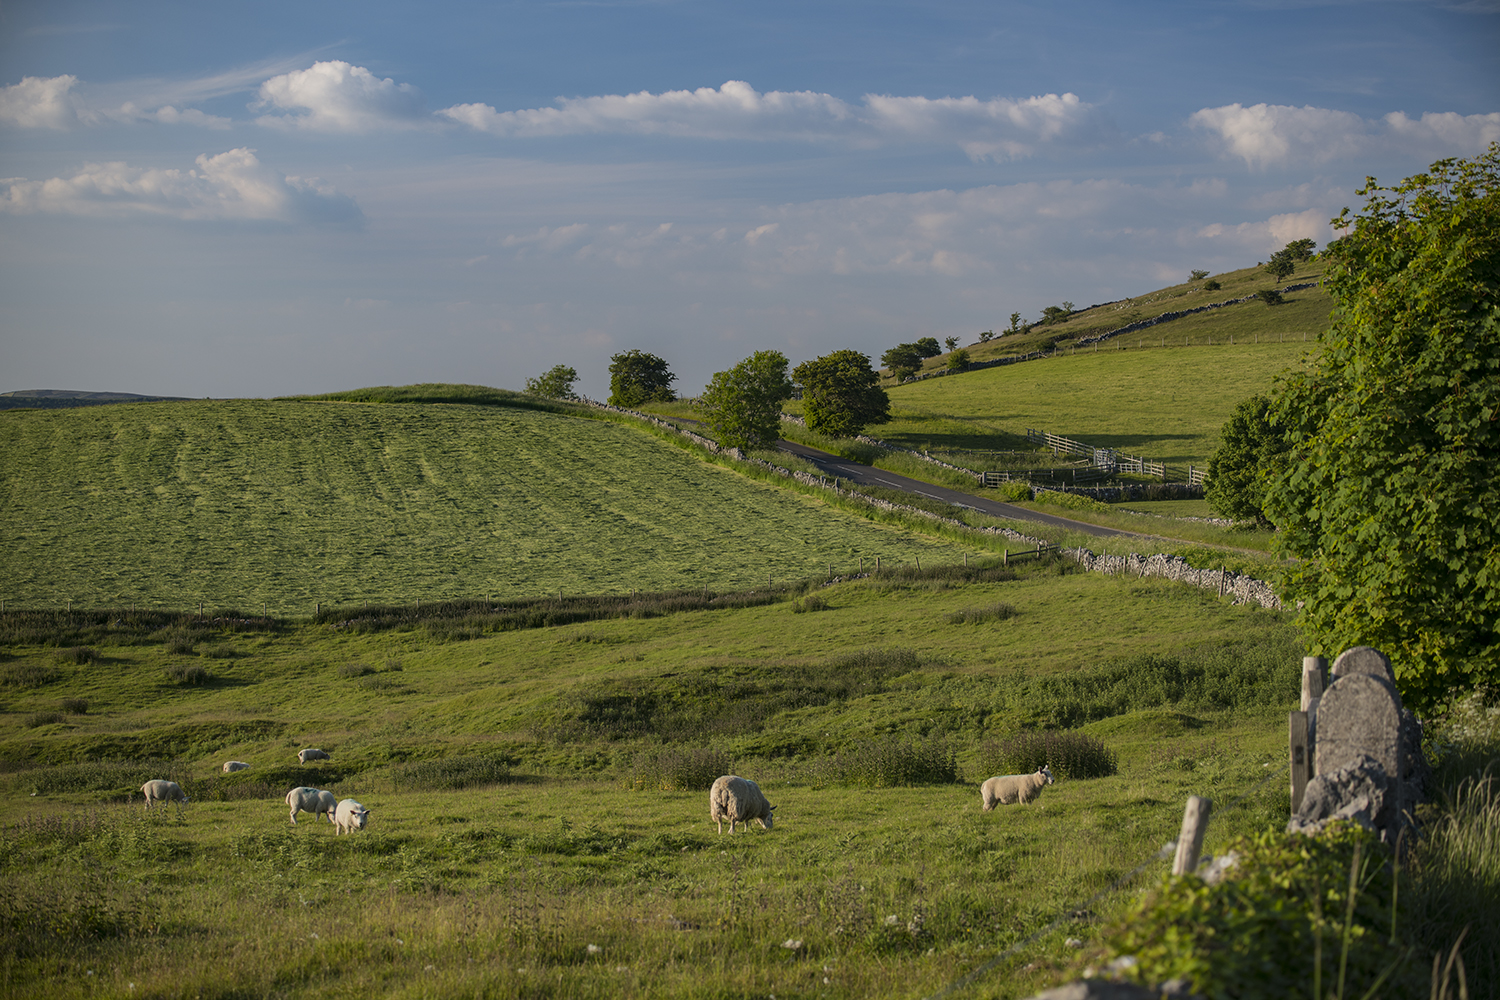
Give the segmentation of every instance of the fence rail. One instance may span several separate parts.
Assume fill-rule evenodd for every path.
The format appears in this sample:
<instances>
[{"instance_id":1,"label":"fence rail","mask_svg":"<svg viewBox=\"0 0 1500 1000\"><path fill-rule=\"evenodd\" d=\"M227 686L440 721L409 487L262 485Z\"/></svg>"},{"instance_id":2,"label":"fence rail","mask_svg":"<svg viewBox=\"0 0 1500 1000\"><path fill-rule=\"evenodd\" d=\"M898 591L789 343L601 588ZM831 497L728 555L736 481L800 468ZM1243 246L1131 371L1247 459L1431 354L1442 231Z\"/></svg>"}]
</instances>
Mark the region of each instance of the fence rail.
<instances>
[{"instance_id":1,"label":"fence rail","mask_svg":"<svg viewBox=\"0 0 1500 1000\"><path fill-rule=\"evenodd\" d=\"M1102 470L1107 474L1123 472L1152 476L1167 482L1168 472L1165 463L1151 461L1142 457L1121 454L1112 449L1095 447L1086 443L1041 430L1027 428L1026 435L1028 440L1051 449L1056 453L1078 455L1091 459L1094 468Z\"/></svg>"}]
</instances>

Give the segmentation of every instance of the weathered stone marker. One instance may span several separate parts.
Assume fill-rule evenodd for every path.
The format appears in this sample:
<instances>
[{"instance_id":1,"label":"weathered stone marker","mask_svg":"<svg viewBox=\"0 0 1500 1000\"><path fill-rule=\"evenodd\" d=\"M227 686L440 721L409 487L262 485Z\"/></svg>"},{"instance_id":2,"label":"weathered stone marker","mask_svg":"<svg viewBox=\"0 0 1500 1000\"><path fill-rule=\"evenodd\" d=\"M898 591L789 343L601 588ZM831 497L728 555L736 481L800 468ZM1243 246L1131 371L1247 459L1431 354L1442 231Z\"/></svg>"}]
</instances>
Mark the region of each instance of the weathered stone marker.
<instances>
[{"instance_id":1,"label":"weathered stone marker","mask_svg":"<svg viewBox=\"0 0 1500 1000\"><path fill-rule=\"evenodd\" d=\"M1312 746L1309 736L1309 723L1310 713L1306 711L1289 712L1288 728L1289 732L1289 752L1291 811L1295 815L1301 807L1307 785L1314 775Z\"/></svg>"},{"instance_id":2,"label":"weathered stone marker","mask_svg":"<svg viewBox=\"0 0 1500 1000\"><path fill-rule=\"evenodd\" d=\"M1332 671L1335 684L1341 678L1353 675L1362 674L1376 677L1383 680L1395 692L1394 672L1389 659L1380 651L1368 646L1358 646L1345 651L1336 658Z\"/></svg>"}]
</instances>

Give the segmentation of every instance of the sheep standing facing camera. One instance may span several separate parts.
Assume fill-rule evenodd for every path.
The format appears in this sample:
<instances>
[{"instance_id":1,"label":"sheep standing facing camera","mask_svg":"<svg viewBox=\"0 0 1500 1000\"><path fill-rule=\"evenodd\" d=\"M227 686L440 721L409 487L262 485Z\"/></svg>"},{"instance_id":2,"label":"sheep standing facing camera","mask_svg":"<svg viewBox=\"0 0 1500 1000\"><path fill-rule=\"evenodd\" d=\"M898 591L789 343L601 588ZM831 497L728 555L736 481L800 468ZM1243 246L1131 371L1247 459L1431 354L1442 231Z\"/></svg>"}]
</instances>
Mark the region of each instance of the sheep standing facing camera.
<instances>
[{"instance_id":1,"label":"sheep standing facing camera","mask_svg":"<svg viewBox=\"0 0 1500 1000\"><path fill-rule=\"evenodd\" d=\"M1049 767L1045 765L1033 774L998 776L989 778L980 786L984 811L990 811L998 804L1008 804L1018 802L1025 804L1040 798L1043 787L1055 783Z\"/></svg>"},{"instance_id":2,"label":"sheep standing facing camera","mask_svg":"<svg viewBox=\"0 0 1500 1000\"><path fill-rule=\"evenodd\" d=\"M336 834L348 833L352 834L356 829L361 830L365 829L370 811L352 798L348 798L338 802L334 818L336 829Z\"/></svg>"},{"instance_id":3,"label":"sheep standing facing camera","mask_svg":"<svg viewBox=\"0 0 1500 1000\"><path fill-rule=\"evenodd\" d=\"M722 835L722 825L725 820L729 820L733 836L736 823L744 823L747 831L751 820L757 821L766 830L772 829L774 807L768 803L755 781L727 774L716 779L710 791L710 816L718 825L718 832Z\"/></svg>"}]
</instances>

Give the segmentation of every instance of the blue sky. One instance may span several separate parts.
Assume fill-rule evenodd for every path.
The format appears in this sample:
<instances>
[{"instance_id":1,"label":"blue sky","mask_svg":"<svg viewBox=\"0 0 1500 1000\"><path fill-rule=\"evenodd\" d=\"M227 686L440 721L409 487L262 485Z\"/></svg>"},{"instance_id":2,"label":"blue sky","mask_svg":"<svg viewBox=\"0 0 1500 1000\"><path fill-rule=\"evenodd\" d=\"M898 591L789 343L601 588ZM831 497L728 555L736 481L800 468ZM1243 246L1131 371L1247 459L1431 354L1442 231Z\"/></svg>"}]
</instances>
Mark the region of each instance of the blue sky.
<instances>
[{"instance_id":1,"label":"blue sky","mask_svg":"<svg viewBox=\"0 0 1500 1000\"><path fill-rule=\"evenodd\" d=\"M755 350L778 348L795 363L843 347L872 354L923 335L963 340L1063 301L1101 303L1186 279L1188 270L1251 266L1293 238L1330 239L1328 223L1369 174L1393 182L1444 156L1473 156L1500 137L1500 2L917 3L491 2L194 4L8 1L0 5L0 390L63 388L194 396L265 396L434 380L513 387L559 363L574 365L588 395L606 396L610 355L636 347L665 357L687 395Z\"/></svg>"}]
</instances>

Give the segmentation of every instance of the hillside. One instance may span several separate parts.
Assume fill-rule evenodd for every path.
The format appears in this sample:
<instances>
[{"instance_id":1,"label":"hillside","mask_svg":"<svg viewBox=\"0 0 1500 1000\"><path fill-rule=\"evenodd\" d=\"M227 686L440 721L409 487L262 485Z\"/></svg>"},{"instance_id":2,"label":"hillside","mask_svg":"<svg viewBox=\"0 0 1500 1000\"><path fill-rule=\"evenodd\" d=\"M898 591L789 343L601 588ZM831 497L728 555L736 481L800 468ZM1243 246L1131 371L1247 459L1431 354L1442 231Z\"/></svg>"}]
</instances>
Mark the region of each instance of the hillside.
<instances>
[{"instance_id":1,"label":"hillside","mask_svg":"<svg viewBox=\"0 0 1500 1000\"><path fill-rule=\"evenodd\" d=\"M745 588L874 562L957 561L968 548L838 512L818 502L704 463L658 438L626 425L506 406L345 403L283 400L124 404L80 409L0 412L0 600L26 606L235 607L310 615L316 603L391 602L703 588Z\"/></svg>"}]
</instances>

